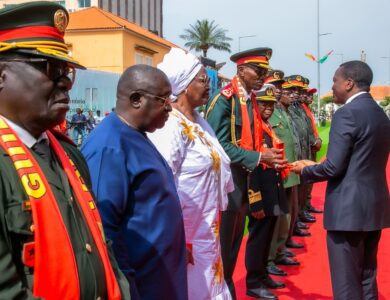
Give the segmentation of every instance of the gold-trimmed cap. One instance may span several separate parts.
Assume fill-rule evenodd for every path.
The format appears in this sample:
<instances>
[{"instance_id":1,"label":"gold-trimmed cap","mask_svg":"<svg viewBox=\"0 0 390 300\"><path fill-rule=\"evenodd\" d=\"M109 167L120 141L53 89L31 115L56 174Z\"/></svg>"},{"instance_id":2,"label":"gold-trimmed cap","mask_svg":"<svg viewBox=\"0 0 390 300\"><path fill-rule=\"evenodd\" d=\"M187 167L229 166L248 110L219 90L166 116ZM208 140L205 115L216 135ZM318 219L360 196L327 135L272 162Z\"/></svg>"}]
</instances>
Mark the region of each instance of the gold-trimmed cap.
<instances>
[{"instance_id":1,"label":"gold-trimmed cap","mask_svg":"<svg viewBox=\"0 0 390 300\"><path fill-rule=\"evenodd\" d=\"M259 47L261 48L256 48L240 52L235 54L230 57L231 61L235 62L239 67L239 65L248 64L252 64L256 65L261 68L270 69L269 60L272 56L272 50L271 48L263 47Z\"/></svg>"},{"instance_id":2,"label":"gold-trimmed cap","mask_svg":"<svg viewBox=\"0 0 390 300\"><path fill-rule=\"evenodd\" d=\"M85 69L85 67L81 65L69 54L69 50L64 40L64 33L69 21L69 14L63 6L52 2L41 1L29 2L18 5L12 5L0 10L0 58L3 53L8 53L12 52L61 60L76 68Z\"/></svg>"}]
</instances>

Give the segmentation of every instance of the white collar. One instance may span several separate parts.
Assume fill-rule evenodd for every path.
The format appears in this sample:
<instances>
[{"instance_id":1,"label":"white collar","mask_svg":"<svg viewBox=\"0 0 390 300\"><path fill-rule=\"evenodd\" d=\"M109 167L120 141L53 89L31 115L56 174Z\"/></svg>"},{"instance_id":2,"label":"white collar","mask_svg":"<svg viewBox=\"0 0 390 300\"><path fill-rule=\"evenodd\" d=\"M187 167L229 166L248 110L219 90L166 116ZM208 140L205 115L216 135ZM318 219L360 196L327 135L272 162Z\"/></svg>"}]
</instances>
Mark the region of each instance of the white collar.
<instances>
[{"instance_id":1,"label":"white collar","mask_svg":"<svg viewBox=\"0 0 390 300\"><path fill-rule=\"evenodd\" d=\"M48 139L46 132L44 132L40 135L38 139L34 138L30 133L20 126L16 124L10 120L2 116L6 121L10 127L14 130L16 134L19 138L27 147L31 148L34 144L43 139Z\"/></svg>"},{"instance_id":2,"label":"white collar","mask_svg":"<svg viewBox=\"0 0 390 300\"><path fill-rule=\"evenodd\" d=\"M362 94L367 93L366 91L361 91L363 92L359 92L355 94L349 98L347 100L345 104L348 104L349 103L357 97Z\"/></svg>"}]
</instances>

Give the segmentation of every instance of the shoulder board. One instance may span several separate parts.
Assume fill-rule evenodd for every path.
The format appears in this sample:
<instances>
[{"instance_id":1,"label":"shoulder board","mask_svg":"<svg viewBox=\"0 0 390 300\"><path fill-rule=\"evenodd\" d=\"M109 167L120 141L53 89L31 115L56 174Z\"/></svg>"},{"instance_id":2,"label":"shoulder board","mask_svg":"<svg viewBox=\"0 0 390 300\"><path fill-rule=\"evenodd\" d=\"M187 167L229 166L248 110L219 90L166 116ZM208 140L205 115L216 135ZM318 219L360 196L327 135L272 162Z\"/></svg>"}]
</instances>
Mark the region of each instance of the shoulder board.
<instances>
[{"instance_id":1,"label":"shoulder board","mask_svg":"<svg viewBox=\"0 0 390 300\"><path fill-rule=\"evenodd\" d=\"M72 145L76 147L76 146L72 140L67 136L63 134L63 133L58 130L54 128L53 127L50 131L59 141L63 141Z\"/></svg>"},{"instance_id":2,"label":"shoulder board","mask_svg":"<svg viewBox=\"0 0 390 300\"><path fill-rule=\"evenodd\" d=\"M223 88L220 93L223 96L228 99L232 98L232 97L234 93L234 92L233 88L231 84L229 84Z\"/></svg>"}]
</instances>

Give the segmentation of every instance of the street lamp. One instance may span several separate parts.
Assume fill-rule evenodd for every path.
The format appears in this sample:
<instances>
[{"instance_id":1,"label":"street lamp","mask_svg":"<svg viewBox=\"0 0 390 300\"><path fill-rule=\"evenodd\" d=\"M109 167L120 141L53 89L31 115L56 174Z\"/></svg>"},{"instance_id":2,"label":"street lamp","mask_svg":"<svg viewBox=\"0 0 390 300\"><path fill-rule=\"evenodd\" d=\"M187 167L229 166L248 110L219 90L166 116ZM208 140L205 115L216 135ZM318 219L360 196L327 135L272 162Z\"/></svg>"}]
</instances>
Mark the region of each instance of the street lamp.
<instances>
[{"instance_id":1,"label":"street lamp","mask_svg":"<svg viewBox=\"0 0 390 300\"><path fill-rule=\"evenodd\" d=\"M344 61L344 54L342 53L334 53L334 55L337 55L341 57L341 65Z\"/></svg>"},{"instance_id":2,"label":"street lamp","mask_svg":"<svg viewBox=\"0 0 390 300\"><path fill-rule=\"evenodd\" d=\"M384 59L388 59L389 63L389 78L388 78L389 80L388 84L390 85L390 55L388 56L384 56L380 58ZM390 51L389 52L390 54Z\"/></svg>"},{"instance_id":3,"label":"street lamp","mask_svg":"<svg viewBox=\"0 0 390 300\"><path fill-rule=\"evenodd\" d=\"M320 110L320 97L321 93L320 88L320 79L321 81L320 74L320 37L323 36L333 34L331 33L326 33L320 34L320 0L317 0L317 80L318 78L317 87L318 96L317 100L318 112L317 111L318 117L318 122L319 124Z\"/></svg>"},{"instance_id":4,"label":"street lamp","mask_svg":"<svg viewBox=\"0 0 390 300\"><path fill-rule=\"evenodd\" d=\"M238 52L240 52L241 48L240 50L241 39L246 38L256 37L256 35L248 35L246 36L239 36L238 39Z\"/></svg>"}]
</instances>

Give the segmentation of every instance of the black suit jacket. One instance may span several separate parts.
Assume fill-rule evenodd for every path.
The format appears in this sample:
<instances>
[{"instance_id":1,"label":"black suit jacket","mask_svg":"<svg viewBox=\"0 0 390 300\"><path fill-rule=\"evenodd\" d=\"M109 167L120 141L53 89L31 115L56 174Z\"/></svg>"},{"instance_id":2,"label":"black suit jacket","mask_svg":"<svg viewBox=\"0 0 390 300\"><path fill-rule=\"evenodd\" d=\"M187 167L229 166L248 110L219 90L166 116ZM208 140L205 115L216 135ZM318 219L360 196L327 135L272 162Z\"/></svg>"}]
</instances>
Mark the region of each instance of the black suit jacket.
<instances>
[{"instance_id":1,"label":"black suit jacket","mask_svg":"<svg viewBox=\"0 0 390 300\"><path fill-rule=\"evenodd\" d=\"M302 175L305 180L314 181L328 180L325 205L324 225L326 230L353 231L368 231L379 230L390 226L390 200L386 177L386 168L390 147L390 121L383 111L373 99L368 92L357 97L349 103L337 110L333 117L330 133L329 144L326 160L322 163L314 166L306 167L302 170Z\"/></svg>"},{"instance_id":2,"label":"black suit jacket","mask_svg":"<svg viewBox=\"0 0 390 300\"><path fill-rule=\"evenodd\" d=\"M272 168L268 168L264 169L263 165L258 165L250 175L249 188L254 193L260 192L261 196L261 200L254 203L250 203L249 208L250 212L258 211L263 209L266 216L279 216L288 213L288 204L285 190L283 187L283 180L280 173ZM265 132L263 132L263 141L267 146L268 148L272 148L272 141L270 136Z\"/></svg>"}]
</instances>

